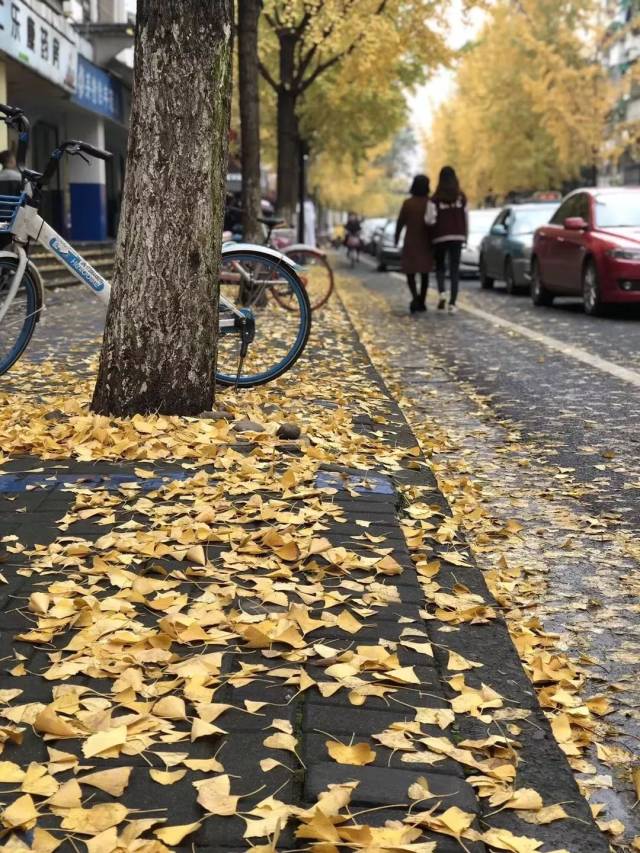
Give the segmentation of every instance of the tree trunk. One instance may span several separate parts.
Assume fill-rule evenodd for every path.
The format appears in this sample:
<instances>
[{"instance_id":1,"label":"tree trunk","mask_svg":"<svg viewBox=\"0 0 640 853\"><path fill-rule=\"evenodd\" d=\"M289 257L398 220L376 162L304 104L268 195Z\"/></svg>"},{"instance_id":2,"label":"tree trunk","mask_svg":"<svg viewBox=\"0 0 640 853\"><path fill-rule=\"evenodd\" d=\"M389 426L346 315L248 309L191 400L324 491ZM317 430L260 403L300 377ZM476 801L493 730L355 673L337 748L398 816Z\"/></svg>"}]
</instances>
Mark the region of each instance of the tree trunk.
<instances>
[{"instance_id":1,"label":"tree trunk","mask_svg":"<svg viewBox=\"0 0 640 853\"><path fill-rule=\"evenodd\" d=\"M240 0L238 7L238 49L241 134L243 231L245 241L258 242L262 232L257 218L261 215L260 134L259 76L258 55L258 24L261 7L261 0Z\"/></svg>"},{"instance_id":2,"label":"tree trunk","mask_svg":"<svg viewBox=\"0 0 640 853\"><path fill-rule=\"evenodd\" d=\"M279 214L287 221L293 224L298 194L299 128L296 110L298 94L294 86L296 35L287 30L279 34L280 48L280 81L277 93L277 137L278 153L277 176L277 207Z\"/></svg>"},{"instance_id":3,"label":"tree trunk","mask_svg":"<svg viewBox=\"0 0 640 853\"><path fill-rule=\"evenodd\" d=\"M213 399L218 296L217 277L221 244L225 174L230 106L230 57L232 30L231 0L161 0L138 0L135 46L135 68L127 167L112 292L92 408L96 412L121 416L153 412L187 415L210 409Z\"/></svg>"}]
</instances>

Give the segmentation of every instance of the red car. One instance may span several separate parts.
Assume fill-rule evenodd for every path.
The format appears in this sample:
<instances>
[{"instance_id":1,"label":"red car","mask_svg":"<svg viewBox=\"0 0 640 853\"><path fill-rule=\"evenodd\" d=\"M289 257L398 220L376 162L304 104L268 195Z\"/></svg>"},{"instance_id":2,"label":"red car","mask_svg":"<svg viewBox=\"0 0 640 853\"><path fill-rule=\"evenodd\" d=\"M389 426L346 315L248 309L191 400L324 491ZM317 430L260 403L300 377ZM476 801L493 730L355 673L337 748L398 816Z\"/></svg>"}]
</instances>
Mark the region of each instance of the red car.
<instances>
[{"instance_id":1,"label":"red car","mask_svg":"<svg viewBox=\"0 0 640 853\"><path fill-rule=\"evenodd\" d=\"M535 305L550 305L556 296L582 296L585 312L589 314L598 314L606 304L623 303L640 303L640 187L619 188L593 188L576 190L566 197L549 222L535 231L531 265L531 295Z\"/></svg>"}]
</instances>

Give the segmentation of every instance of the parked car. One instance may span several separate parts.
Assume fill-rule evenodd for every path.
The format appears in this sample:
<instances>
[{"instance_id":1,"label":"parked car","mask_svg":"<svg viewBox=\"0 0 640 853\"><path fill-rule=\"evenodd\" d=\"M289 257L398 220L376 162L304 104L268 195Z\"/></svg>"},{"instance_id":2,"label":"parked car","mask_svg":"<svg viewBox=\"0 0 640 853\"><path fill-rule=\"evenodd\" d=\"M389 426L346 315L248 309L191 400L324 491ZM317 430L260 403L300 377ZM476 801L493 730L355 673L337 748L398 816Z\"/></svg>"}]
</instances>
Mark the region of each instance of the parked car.
<instances>
[{"instance_id":1,"label":"parked car","mask_svg":"<svg viewBox=\"0 0 640 853\"><path fill-rule=\"evenodd\" d=\"M557 202L537 202L504 206L480 244L480 280L482 289L491 289L496 280L505 281L507 293L512 294L521 289L530 287L530 266L534 232L541 225L548 222L559 206Z\"/></svg>"},{"instance_id":2,"label":"parked car","mask_svg":"<svg viewBox=\"0 0 640 853\"><path fill-rule=\"evenodd\" d=\"M622 188L590 188L576 190L566 197L548 224L537 229L534 236L531 271L531 294L535 305L550 305L556 296L582 296L585 312L598 315L607 304L620 303L634 303L640 305L640 187Z\"/></svg>"},{"instance_id":3,"label":"parked car","mask_svg":"<svg viewBox=\"0 0 640 853\"><path fill-rule=\"evenodd\" d=\"M361 233L362 245L364 251L370 254L375 254L376 246L374 242L374 236L377 229L382 229L388 220L385 218L368 218L363 221Z\"/></svg>"},{"instance_id":4,"label":"parked car","mask_svg":"<svg viewBox=\"0 0 640 853\"><path fill-rule=\"evenodd\" d=\"M479 271L480 246L482 239L486 235L500 210L499 208L484 208L470 210L468 214L469 232L467 242L462 248L460 271L462 276L478 277Z\"/></svg>"},{"instance_id":5,"label":"parked car","mask_svg":"<svg viewBox=\"0 0 640 853\"><path fill-rule=\"evenodd\" d=\"M396 220L391 219L387 221L382 230L376 247L377 269L382 272L391 267L399 269L401 265L400 257L404 239L403 234L401 234L398 246L395 246L395 238Z\"/></svg>"}]
</instances>

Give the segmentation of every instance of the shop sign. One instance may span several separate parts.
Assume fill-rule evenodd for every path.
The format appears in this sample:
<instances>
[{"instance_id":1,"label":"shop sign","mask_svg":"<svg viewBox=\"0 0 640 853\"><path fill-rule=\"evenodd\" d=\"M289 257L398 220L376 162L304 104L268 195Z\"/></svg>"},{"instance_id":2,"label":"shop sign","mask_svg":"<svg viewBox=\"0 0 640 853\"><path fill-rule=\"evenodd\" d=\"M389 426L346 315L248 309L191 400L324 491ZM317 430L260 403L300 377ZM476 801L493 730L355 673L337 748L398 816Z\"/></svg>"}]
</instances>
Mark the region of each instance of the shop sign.
<instances>
[{"instance_id":1,"label":"shop sign","mask_svg":"<svg viewBox=\"0 0 640 853\"><path fill-rule=\"evenodd\" d=\"M0 0L0 50L70 92L76 91L77 37L69 21L40 0Z\"/></svg>"},{"instance_id":2,"label":"shop sign","mask_svg":"<svg viewBox=\"0 0 640 853\"><path fill-rule=\"evenodd\" d=\"M123 96L121 83L105 71L95 65L79 54L78 59L76 91L72 99L78 105L118 122L122 122L123 114Z\"/></svg>"}]
</instances>

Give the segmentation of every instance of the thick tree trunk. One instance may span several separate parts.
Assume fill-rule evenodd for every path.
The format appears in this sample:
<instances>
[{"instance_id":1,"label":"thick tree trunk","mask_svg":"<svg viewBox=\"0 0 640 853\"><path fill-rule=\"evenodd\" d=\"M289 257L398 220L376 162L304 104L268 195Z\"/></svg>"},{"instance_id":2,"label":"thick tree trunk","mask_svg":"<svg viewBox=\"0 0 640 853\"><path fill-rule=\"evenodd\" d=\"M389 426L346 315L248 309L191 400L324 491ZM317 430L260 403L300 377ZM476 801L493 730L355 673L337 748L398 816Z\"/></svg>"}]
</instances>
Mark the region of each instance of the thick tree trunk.
<instances>
[{"instance_id":1,"label":"thick tree trunk","mask_svg":"<svg viewBox=\"0 0 640 853\"><path fill-rule=\"evenodd\" d=\"M298 118L296 112L298 94L294 85L296 34L285 31L279 34L280 48L280 81L277 93L277 135L278 153L277 176L277 206L279 214L293 224L298 194L299 129Z\"/></svg>"},{"instance_id":2,"label":"thick tree trunk","mask_svg":"<svg viewBox=\"0 0 640 853\"><path fill-rule=\"evenodd\" d=\"M230 109L230 58L232 27L231 0L138 0L135 48L135 73L126 177L112 292L92 408L97 412L122 416L153 412L189 415L211 408L214 392L214 373L217 330L217 278L222 230L225 169Z\"/></svg>"},{"instance_id":3,"label":"thick tree trunk","mask_svg":"<svg viewBox=\"0 0 640 853\"><path fill-rule=\"evenodd\" d=\"M258 242L261 234L258 218L261 214L260 145L259 67L258 62L258 24L261 7L261 0L240 0L238 7L238 41L239 91L241 131L242 187L243 225L244 239L250 242Z\"/></svg>"}]
</instances>

